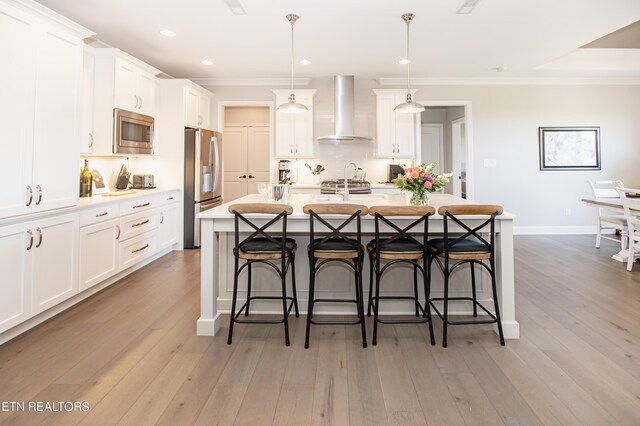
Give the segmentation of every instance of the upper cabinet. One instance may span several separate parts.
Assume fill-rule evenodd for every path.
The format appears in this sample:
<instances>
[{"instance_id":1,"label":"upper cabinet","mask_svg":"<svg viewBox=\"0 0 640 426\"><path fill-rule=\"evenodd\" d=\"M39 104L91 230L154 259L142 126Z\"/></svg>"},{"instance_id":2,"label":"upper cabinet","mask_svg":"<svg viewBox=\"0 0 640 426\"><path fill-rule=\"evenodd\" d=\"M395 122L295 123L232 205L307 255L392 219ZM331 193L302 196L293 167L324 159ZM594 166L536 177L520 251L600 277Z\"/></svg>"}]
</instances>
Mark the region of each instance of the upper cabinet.
<instances>
[{"instance_id":1,"label":"upper cabinet","mask_svg":"<svg viewBox=\"0 0 640 426\"><path fill-rule=\"evenodd\" d=\"M95 59L94 48L84 45L83 65L82 88L81 128L80 137L80 150L82 154L92 154L94 141L93 130L94 100L95 80Z\"/></svg>"},{"instance_id":2,"label":"upper cabinet","mask_svg":"<svg viewBox=\"0 0 640 426\"><path fill-rule=\"evenodd\" d=\"M90 36L91 32L57 15L49 17L52 12L44 8L0 1L0 55L3 59L3 65L0 69L0 78L5 82L0 103L0 138L3 142L0 146L0 178L4 183L0 188L0 218L75 205L78 198L78 159L80 154L81 90L83 70L83 38Z\"/></svg>"},{"instance_id":3,"label":"upper cabinet","mask_svg":"<svg viewBox=\"0 0 640 426\"><path fill-rule=\"evenodd\" d=\"M145 70L122 58L116 56L115 61L115 84L114 103L115 107L141 113L145 115L156 116L156 86L154 74Z\"/></svg>"},{"instance_id":4,"label":"upper cabinet","mask_svg":"<svg viewBox=\"0 0 640 426\"><path fill-rule=\"evenodd\" d=\"M376 120L377 124L376 147L376 157L383 158L415 158L416 133L416 128L419 121L419 114L407 114L394 112L395 106L406 101L406 90L394 90L382 89L380 90L374 90L376 97Z\"/></svg>"},{"instance_id":5,"label":"upper cabinet","mask_svg":"<svg viewBox=\"0 0 640 426\"><path fill-rule=\"evenodd\" d=\"M276 158L309 158L314 156L314 145L313 126L314 122L313 109L313 100L316 90L306 89L306 90L295 90L296 101L304 105L308 108L308 112L297 114L287 114L276 110L275 125L275 152ZM290 90L272 90L276 97L276 107L287 102L290 94Z\"/></svg>"},{"instance_id":6,"label":"upper cabinet","mask_svg":"<svg viewBox=\"0 0 640 426\"><path fill-rule=\"evenodd\" d=\"M202 128L210 129L211 121L211 94L198 86L185 83L184 91L185 117L185 125L189 127Z\"/></svg>"},{"instance_id":7,"label":"upper cabinet","mask_svg":"<svg viewBox=\"0 0 640 426\"><path fill-rule=\"evenodd\" d=\"M92 97L93 101L92 136L89 141L92 145L90 150L83 145L83 152L87 154L106 156L113 154L113 130L114 108L122 109L156 118L155 123L159 127L158 113L159 109L159 88L158 79L154 76L161 72L157 69L117 49L107 48L91 49L91 56L95 56L93 76L94 80L101 84L94 84ZM154 146L158 145L157 128L154 134ZM86 53L84 62L91 61ZM85 69L86 74L90 71ZM85 68L89 66L86 62Z\"/></svg>"}]
</instances>

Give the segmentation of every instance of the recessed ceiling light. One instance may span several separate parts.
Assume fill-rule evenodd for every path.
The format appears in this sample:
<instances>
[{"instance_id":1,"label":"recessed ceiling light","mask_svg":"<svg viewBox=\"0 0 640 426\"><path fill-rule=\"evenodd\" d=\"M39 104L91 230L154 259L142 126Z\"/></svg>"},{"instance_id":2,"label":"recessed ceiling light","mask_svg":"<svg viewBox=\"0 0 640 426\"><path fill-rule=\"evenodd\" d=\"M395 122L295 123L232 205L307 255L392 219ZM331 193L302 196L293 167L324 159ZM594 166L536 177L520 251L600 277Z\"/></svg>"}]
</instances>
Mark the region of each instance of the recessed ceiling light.
<instances>
[{"instance_id":1,"label":"recessed ceiling light","mask_svg":"<svg viewBox=\"0 0 640 426\"><path fill-rule=\"evenodd\" d=\"M206 65L208 66L213 65L213 61L205 59L201 61L201 64Z\"/></svg>"},{"instance_id":2,"label":"recessed ceiling light","mask_svg":"<svg viewBox=\"0 0 640 426\"><path fill-rule=\"evenodd\" d=\"M480 1L481 0L465 0L461 7L460 7L456 13L459 14L470 14Z\"/></svg>"},{"instance_id":3,"label":"recessed ceiling light","mask_svg":"<svg viewBox=\"0 0 640 426\"><path fill-rule=\"evenodd\" d=\"M246 12L241 4L239 0L225 0L225 2L232 13L236 15L246 15Z\"/></svg>"},{"instance_id":4,"label":"recessed ceiling light","mask_svg":"<svg viewBox=\"0 0 640 426\"><path fill-rule=\"evenodd\" d=\"M401 59L397 62L402 65L407 65L410 61L407 59Z\"/></svg>"},{"instance_id":5,"label":"recessed ceiling light","mask_svg":"<svg viewBox=\"0 0 640 426\"><path fill-rule=\"evenodd\" d=\"M311 63L311 61L307 59L303 59L298 62L302 65L310 65Z\"/></svg>"},{"instance_id":6,"label":"recessed ceiling light","mask_svg":"<svg viewBox=\"0 0 640 426\"><path fill-rule=\"evenodd\" d=\"M174 31L166 29L160 31L160 34L166 37L174 37L177 35Z\"/></svg>"}]
</instances>

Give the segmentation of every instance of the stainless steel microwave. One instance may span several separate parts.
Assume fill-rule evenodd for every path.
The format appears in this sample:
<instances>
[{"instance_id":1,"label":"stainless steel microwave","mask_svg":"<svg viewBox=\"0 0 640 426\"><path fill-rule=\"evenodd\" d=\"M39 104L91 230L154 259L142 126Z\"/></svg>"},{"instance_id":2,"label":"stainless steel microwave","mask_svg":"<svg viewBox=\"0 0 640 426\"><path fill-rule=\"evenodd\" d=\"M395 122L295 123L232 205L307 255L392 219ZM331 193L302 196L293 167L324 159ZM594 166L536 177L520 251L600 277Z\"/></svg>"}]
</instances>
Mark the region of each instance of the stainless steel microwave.
<instances>
[{"instance_id":1,"label":"stainless steel microwave","mask_svg":"<svg viewBox=\"0 0 640 426\"><path fill-rule=\"evenodd\" d=\"M113 152L123 154L153 154L154 119L153 117L115 108L114 111L114 131Z\"/></svg>"}]
</instances>

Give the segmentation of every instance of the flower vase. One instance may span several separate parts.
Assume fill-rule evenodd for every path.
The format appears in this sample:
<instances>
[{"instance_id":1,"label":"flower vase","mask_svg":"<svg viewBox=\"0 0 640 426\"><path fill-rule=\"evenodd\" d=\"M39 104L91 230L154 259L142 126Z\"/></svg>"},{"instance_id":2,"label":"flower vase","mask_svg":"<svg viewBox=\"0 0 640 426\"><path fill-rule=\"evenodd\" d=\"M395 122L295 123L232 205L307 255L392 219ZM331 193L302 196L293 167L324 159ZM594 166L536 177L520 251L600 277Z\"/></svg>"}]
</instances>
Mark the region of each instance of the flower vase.
<instances>
[{"instance_id":1,"label":"flower vase","mask_svg":"<svg viewBox=\"0 0 640 426\"><path fill-rule=\"evenodd\" d=\"M429 204L428 192L424 191L426 192L412 192L410 199L410 204L413 206L425 206Z\"/></svg>"}]
</instances>

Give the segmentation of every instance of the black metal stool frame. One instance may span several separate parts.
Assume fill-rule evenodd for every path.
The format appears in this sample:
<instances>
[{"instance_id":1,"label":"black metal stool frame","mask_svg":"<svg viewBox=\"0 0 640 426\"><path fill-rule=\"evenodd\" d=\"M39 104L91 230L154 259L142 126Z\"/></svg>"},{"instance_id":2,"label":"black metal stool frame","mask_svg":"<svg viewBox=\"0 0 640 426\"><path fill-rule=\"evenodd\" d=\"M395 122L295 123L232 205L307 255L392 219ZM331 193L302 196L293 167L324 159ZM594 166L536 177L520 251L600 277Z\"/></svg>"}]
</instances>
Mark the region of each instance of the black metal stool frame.
<instances>
[{"instance_id":1,"label":"black metal stool frame","mask_svg":"<svg viewBox=\"0 0 640 426\"><path fill-rule=\"evenodd\" d=\"M354 213L336 228L310 209L310 243L308 249L310 271L308 307L305 340L305 348L309 349L309 341L311 324L318 325L354 325L361 324L363 344L363 348L367 347L365 319L364 318L362 273L364 258L364 251L361 242L361 213L360 209ZM315 299L315 276L319 268L331 262L338 262L346 264L355 271L356 299ZM341 238L358 253L357 258L352 259L353 263L346 259L334 258L319 259L314 257L315 244L314 220L317 220L331 231L317 244L321 244L333 238ZM358 321L319 321L313 320L313 307L319 302L356 303ZM357 226L357 243L352 242L340 231L355 219Z\"/></svg>"},{"instance_id":2,"label":"black metal stool frame","mask_svg":"<svg viewBox=\"0 0 640 426\"><path fill-rule=\"evenodd\" d=\"M497 324L501 346L505 345L498 300L495 270L495 221L497 213L491 214L489 218L478 226L472 228L447 211L443 216L444 244L444 249L431 253L427 269L431 270L431 262L435 259L444 275L444 297L438 298L429 298L429 303L443 322L443 347L447 348L447 325L454 325ZM473 236L486 247L490 255L488 265L480 260L459 260L450 267L449 255L451 248L469 236ZM472 297L449 297L448 292L449 288L449 277L457 268L468 263L470 264L472 283ZM474 264L482 266L490 275L493 295L495 314L491 312L483 305L477 301ZM486 320L466 320L452 321L448 319L448 304L449 300L464 300L473 302L473 316L477 318L477 307L481 308L492 319ZM451 220L464 229L466 233L449 242L448 220ZM490 226L490 241L486 241L479 232L488 225ZM435 305L434 301L444 301L442 314ZM442 253L445 255L443 261L437 256Z\"/></svg>"},{"instance_id":3,"label":"black metal stool frame","mask_svg":"<svg viewBox=\"0 0 640 426\"><path fill-rule=\"evenodd\" d=\"M241 214L234 210L235 238L234 258L235 262L234 285L228 338L227 343L231 345L232 341L234 323L259 324L277 324L284 323L285 333L285 345L290 346L288 317L293 306L297 317L299 317L295 276L295 252L293 251L287 256L286 242L287 214L284 210L262 227L257 226ZM251 266L255 263L265 264L273 268L280 278L282 283L282 296L251 296ZM246 259L246 263L239 267L239 252L245 244L259 235L263 236L280 247L281 264L279 268L274 262L267 259ZM283 320L239 320L238 318L244 310L248 317L251 300L283 300ZM241 272L246 266L248 270L248 276L247 297L245 302L236 313L236 308L238 288L238 279ZM268 234L265 230L280 220L282 220L282 237L280 241ZM251 235L240 242L239 229L240 220L255 230ZM287 296L286 283L286 274L290 267L292 272L292 290L293 296ZM287 301L291 302L287 308Z\"/></svg>"},{"instance_id":4,"label":"black metal stool frame","mask_svg":"<svg viewBox=\"0 0 640 426\"><path fill-rule=\"evenodd\" d=\"M427 265L429 257L427 250L428 228L428 215L422 216L403 229L399 227L376 211L375 216L375 249L369 253L370 267L370 275L368 309L367 316L370 316L372 307L374 312L374 327L372 339L373 346L377 345L377 332L378 324L398 324L429 323L430 344L435 345L435 341L428 295L430 294L430 270ZM380 281L383 273L391 266L404 263L412 264L414 275L414 296L380 296ZM418 259L401 259L391 260L380 268L380 254L386 246L399 238L405 238L423 248L422 266L418 264ZM381 300L413 300L415 304L415 316L419 317L421 312L424 319L418 320L379 320L379 304ZM380 240L380 220L398 232L385 240ZM421 304L418 297L417 276L418 269L422 273L425 298L425 306ZM423 235L423 242L420 242L410 235L409 231L424 222ZM375 271L375 296L373 293L374 269Z\"/></svg>"}]
</instances>

